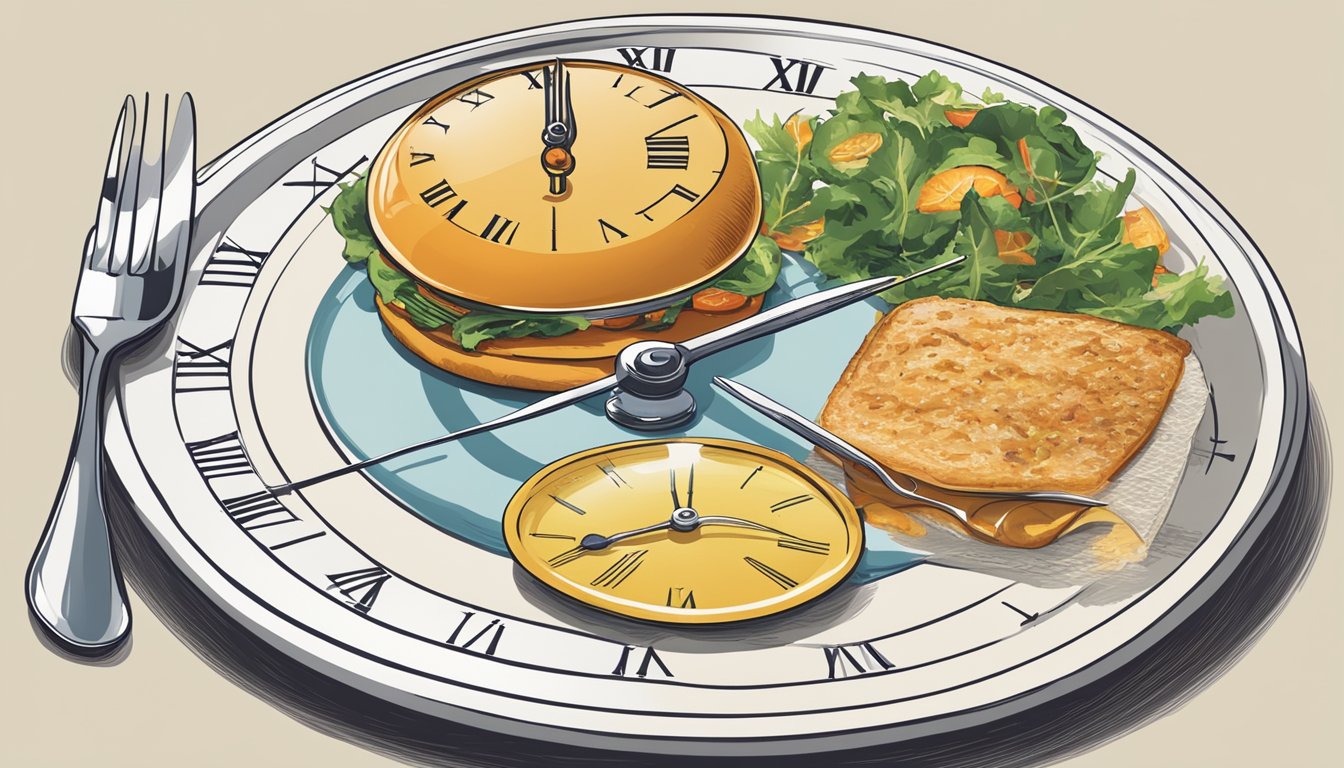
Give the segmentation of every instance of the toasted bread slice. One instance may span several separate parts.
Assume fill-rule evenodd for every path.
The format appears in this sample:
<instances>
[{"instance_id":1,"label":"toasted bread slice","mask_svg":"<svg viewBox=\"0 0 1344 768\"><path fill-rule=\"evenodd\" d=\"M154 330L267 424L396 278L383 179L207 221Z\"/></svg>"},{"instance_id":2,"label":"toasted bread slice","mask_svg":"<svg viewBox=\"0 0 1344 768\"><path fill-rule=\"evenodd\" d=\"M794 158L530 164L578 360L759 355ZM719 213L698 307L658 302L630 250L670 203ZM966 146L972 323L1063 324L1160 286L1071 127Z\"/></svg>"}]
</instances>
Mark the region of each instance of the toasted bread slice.
<instances>
[{"instance_id":1,"label":"toasted bread slice","mask_svg":"<svg viewBox=\"0 0 1344 768\"><path fill-rule=\"evenodd\" d=\"M1090 494L1105 485L1143 446L1156 427L1182 375L1189 344L1171 334L1078 314L1007 308L976 301L931 297L907 302L889 313L873 328L835 386L820 416L820 423L893 470L947 489L1007 492L1048 489Z\"/></svg>"}]
</instances>

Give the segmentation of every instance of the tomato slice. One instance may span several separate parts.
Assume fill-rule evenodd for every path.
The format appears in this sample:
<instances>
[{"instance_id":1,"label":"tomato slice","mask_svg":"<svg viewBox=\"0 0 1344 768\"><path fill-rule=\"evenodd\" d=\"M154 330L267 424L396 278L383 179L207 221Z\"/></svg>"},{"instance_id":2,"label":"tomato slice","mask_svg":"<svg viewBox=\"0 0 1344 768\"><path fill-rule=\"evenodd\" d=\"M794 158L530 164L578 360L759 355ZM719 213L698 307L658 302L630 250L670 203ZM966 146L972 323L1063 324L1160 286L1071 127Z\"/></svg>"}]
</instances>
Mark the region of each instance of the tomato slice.
<instances>
[{"instance_id":1,"label":"tomato slice","mask_svg":"<svg viewBox=\"0 0 1344 768\"><path fill-rule=\"evenodd\" d=\"M733 311L745 306L748 300L747 296L711 287L696 293L692 298L692 308L699 311L712 313Z\"/></svg>"}]
</instances>

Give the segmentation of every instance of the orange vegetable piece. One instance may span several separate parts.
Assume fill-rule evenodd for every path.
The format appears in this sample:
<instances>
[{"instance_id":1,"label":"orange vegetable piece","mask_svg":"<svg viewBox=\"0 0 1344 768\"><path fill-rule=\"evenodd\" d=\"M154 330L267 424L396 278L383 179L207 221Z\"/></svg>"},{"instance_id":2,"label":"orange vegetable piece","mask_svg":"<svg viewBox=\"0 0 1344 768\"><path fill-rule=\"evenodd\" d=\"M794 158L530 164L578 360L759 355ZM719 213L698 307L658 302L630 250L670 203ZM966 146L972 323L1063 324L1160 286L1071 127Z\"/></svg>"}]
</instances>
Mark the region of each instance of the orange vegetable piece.
<instances>
[{"instance_id":1,"label":"orange vegetable piece","mask_svg":"<svg viewBox=\"0 0 1344 768\"><path fill-rule=\"evenodd\" d=\"M813 136L813 130L809 119L804 117L800 114L793 114L784 125L784 129L794 140L797 149L801 152L810 142Z\"/></svg>"},{"instance_id":2,"label":"orange vegetable piece","mask_svg":"<svg viewBox=\"0 0 1344 768\"><path fill-rule=\"evenodd\" d=\"M1123 222L1122 243L1131 243L1138 247L1156 247L1160 257L1170 248L1169 238L1162 225L1155 215L1147 207L1142 207L1128 212L1123 215Z\"/></svg>"},{"instance_id":3,"label":"orange vegetable piece","mask_svg":"<svg viewBox=\"0 0 1344 768\"><path fill-rule=\"evenodd\" d=\"M1033 255L1026 251L1026 247L1030 242L1033 236L1028 232L1012 232L1001 230L995 230L994 234L999 257L1004 263L1022 265L1034 265L1036 262Z\"/></svg>"},{"instance_id":4,"label":"orange vegetable piece","mask_svg":"<svg viewBox=\"0 0 1344 768\"><path fill-rule=\"evenodd\" d=\"M787 232L776 232L768 234L783 250L798 251L804 250L806 244L821 235L824 229L824 218L812 222L790 228Z\"/></svg>"},{"instance_id":5,"label":"orange vegetable piece","mask_svg":"<svg viewBox=\"0 0 1344 768\"><path fill-rule=\"evenodd\" d=\"M632 327L640 322L643 318L642 314L635 315L616 317L592 320L590 325L611 330L618 330Z\"/></svg>"},{"instance_id":6,"label":"orange vegetable piece","mask_svg":"<svg viewBox=\"0 0 1344 768\"><path fill-rule=\"evenodd\" d=\"M1156 288L1158 285L1158 276L1164 274L1169 274L1172 272L1160 264L1156 264L1155 267L1152 279L1152 287Z\"/></svg>"},{"instance_id":7,"label":"orange vegetable piece","mask_svg":"<svg viewBox=\"0 0 1344 768\"><path fill-rule=\"evenodd\" d=\"M742 307L747 303L747 297L740 294L711 287L695 293L692 298L692 308L699 311L712 313L733 311Z\"/></svg>"},{"instance_id":8,"label":"orange vegetable piece","mask_svg":"<svg viewBox=\"0 0 1344 768\"><path fill-rule=\"evenodd\" d=\"M916 204L916 211L927 213L959 210L961 202L968 190L973 187L981 197L1002 196L1015 207L1020 207L1022 199L1016 188L1000 173L990 168L981 166L962 166L938 173L925 182L919 193Z\"/></svg>"},{"instance_id":9,"label":"orange vegetable piece","mask_svg":"<svg viewBox=\"0 0 1344 768\"><path fill-rule=\"evenodd\" d=\"M949 123L958 128L963 128L969 125L980 110L976 108L974 109L952 110L945 110L944 114Z\"/></svg>"},{"instance_id":10,"label":"orange vegetable piece","mask_svg":"<svg viewBox=\"0 0 1344 768\"><path fill-rule=\"evenodd\" d=\"M828 159L838 168L846 170L863 167L867 163L867 159L881 147L883 139L880 133L858 133L840 142L833 147L828 154Z\"/></svg>"}]
</instances>

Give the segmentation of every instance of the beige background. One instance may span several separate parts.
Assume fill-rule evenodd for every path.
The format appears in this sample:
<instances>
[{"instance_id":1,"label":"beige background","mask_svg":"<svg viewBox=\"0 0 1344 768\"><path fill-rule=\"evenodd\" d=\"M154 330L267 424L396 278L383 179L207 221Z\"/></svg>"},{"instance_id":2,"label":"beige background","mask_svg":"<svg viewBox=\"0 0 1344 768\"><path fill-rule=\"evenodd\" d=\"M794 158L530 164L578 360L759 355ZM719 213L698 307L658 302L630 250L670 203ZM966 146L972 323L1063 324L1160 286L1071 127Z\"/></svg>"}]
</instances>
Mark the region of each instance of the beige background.
<instances>
[{"instance_id":1,"label":"beige background","mask_svg":"<svg viewBox=\"0 0 1344 768\"><path fill-rule=\"evenodd\" d=\"M0 661L6 686L0 710L5 765L380 765L385 760L299 724L220 677L176 640L137 598L134 646L116 667L84 667L55 657L34 638L22 604L21 577L59 480L77 400L57 364L83 233L90 222L114 112L126 91L191 91L196 95L203 161L315 94L390 63L467 39L551 21L641 10L631 3L570 0L533 10L499 2L221 2L210 6L140 0L72 7L30 0L5 12L0 50L6 105L0 111L0 145L5 152L0 211L9 330L3 335L3 481L9 525L0 542ZM1258 241L1288 292L1304 337L1312 381L1336 427L1344 417L1344 369L1338 352L1341 324L1340 137L1344 33L1339 2L1284 0L1244 5L1134 1L1118 3L955 2L881 3L717 0L663 5L663 9L753 12L826 18L930 38L1016 66L1086 99L1163 148L1210 188ZM1071 768L1148 765L1242 766L1339 764L1338 732L1343 715L1344 535L1335 524L1306 584L1253 652L1202 695L1173 715L1067 764Z\"/></svg>"}]
</instances>

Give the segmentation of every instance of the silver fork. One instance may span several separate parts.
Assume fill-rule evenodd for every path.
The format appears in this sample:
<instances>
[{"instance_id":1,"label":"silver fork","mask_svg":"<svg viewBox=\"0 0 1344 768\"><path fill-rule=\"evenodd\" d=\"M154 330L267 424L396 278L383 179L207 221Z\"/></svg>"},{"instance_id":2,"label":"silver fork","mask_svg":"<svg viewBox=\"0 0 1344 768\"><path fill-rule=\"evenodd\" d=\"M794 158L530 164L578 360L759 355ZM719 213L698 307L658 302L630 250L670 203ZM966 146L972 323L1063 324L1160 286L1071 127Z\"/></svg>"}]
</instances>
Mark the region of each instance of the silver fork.
<instances>
[{"instance_id":1,"label":"silver fork","mask_svg":"<svg viewBox=\"0 0 1344 768\"><path fill-rule=\"evenodd\" d=\"M117 119L95 224L87 236L71 319L83 342L79 411L71 449L58 495L25 577L28 607L52 637L66 649L86 656L110 653L128 636L131 618L119 569L112 550L103 504L101 469L104 378L126 346L151 334L173 311L181 294L194 215L195 119L191 94L183 94L168 138L169 99L164 95L161 125L152 133L146 130L152 119L148 94L145 98L145 118L137 129L136 101L128 95ZM156 149L145 145L147 135L158 144Z\"/></svg>"},{"instance_id":2,"label":"silver fork","mask_svg":"<svg viewBox=\"0 0 1344 768\"><path fill-rule=\"evenodd\" d=\"M898 483L880 464L865 453L812 421L761 393L737 382L721 377L713 377L713 383L750 407L827 451L852 461L872 471L883 484L894 493L904 498L922 503L950 514L964 524L969 524L970 513L960 507L917 493L918 484L910 478L915 487L907 488ZM1028 491L996 494L1005 498L1068 503L1091 507L1104 506L1104 502L1089 497L1058 491Z\"/></svg>"}]
</instances>

